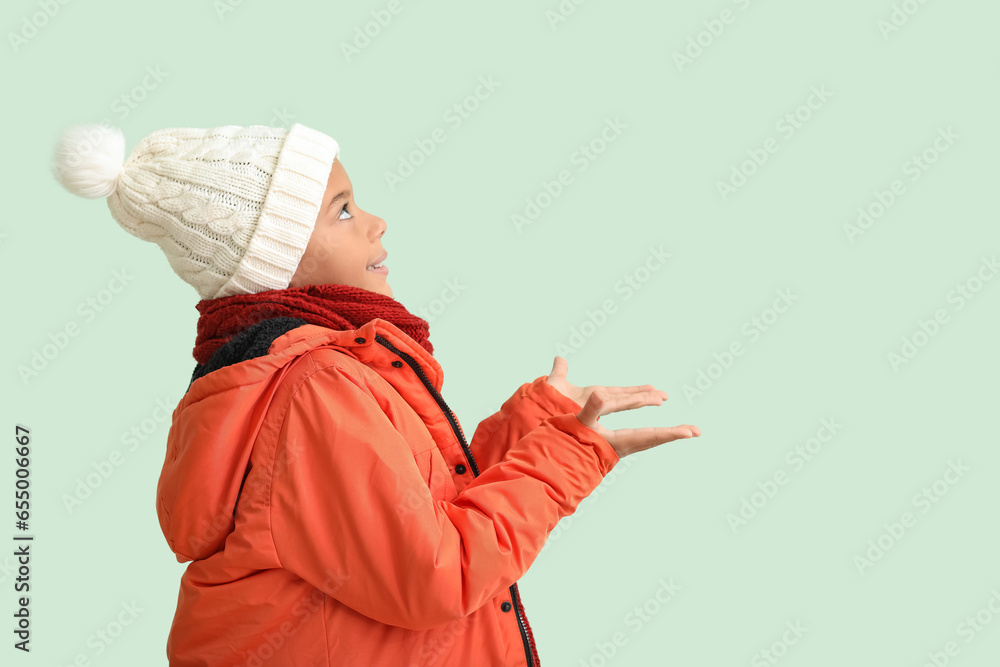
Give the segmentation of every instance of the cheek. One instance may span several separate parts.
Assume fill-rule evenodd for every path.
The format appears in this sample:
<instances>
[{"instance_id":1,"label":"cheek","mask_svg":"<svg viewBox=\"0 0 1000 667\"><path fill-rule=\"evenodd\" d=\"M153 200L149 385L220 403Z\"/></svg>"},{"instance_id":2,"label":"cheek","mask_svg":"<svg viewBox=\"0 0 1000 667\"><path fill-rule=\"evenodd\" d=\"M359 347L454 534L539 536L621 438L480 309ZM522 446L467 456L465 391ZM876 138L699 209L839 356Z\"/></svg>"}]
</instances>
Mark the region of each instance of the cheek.
<instances>
[{"instance_id":1,"label":"cheek","mask_svg":"<svg viewBox=\"0 0 1000 667\"><path fill-rule=\"evenodd\" d=\"M337 264L338 260L338 256L337 247L327 235L322 235L315 238L311 241L312 249L312 256L319 265L327 267Z\"/></svg>"}]
</instances>

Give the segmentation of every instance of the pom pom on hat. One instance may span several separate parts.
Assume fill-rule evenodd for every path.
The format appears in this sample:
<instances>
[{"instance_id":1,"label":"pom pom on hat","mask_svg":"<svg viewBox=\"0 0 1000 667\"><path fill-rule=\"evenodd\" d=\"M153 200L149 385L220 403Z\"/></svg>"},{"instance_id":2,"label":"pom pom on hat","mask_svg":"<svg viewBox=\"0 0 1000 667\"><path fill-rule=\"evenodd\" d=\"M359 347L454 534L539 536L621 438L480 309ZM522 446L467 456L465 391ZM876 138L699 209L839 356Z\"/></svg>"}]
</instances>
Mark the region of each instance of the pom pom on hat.
<instances>
[{"instance_id":1,"label":"pom pom on hat","mask_svg":"<svg viewBox=\"0 0 1000 667\"><path fill-rule=\"evenodd\" d=\"M98 124L84 124L70 127L63 132L54 154L52 167L56 179L71 193L87 198L107 197L115 191L125 157L125 139L118 127L108 127Z\"/></svg>"}]
</instances>

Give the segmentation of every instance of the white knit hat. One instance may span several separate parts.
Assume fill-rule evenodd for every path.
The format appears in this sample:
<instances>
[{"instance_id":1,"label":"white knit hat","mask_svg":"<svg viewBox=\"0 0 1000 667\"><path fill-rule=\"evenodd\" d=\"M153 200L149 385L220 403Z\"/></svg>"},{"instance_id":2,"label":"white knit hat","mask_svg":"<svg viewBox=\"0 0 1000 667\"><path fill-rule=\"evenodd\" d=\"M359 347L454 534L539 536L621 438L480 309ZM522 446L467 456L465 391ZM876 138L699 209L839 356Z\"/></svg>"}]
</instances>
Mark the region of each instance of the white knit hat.
<instances>
[{"instance_id":1,"label":"white knit hat","mask_svg":"<svg viewBox=\"0 0 1000 667\"><path fill-rule=\"evenodd\" d=\"M55 178L70 192L88 198L106 197L112 216L130 235L159 244L173 270L205 299L287 288L314 228L334 160L339 156L339 143L325 134L297 123L288 129L256 125L245 127L231 125L209 129L173 128L156 131L141 140L125 161L125 142L121 129L95 124L73 126L64 131L53 156Z\"/></svg>"}]
</instances>

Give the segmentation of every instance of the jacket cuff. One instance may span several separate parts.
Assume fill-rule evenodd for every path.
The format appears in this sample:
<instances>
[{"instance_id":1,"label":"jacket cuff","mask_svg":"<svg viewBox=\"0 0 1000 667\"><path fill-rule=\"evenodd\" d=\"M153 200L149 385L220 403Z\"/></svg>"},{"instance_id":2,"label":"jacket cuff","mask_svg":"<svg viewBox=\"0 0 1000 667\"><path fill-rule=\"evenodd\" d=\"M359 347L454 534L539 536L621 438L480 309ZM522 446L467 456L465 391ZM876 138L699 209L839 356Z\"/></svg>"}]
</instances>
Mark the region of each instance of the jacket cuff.
<instances>
[{"instance_id":1,"label":"jacket cuff","mask_svg":"<svg viewBox=\"0 0 1000 667\"><path fill-rule=\"evenodd\" d=\"M575 414L560 414L546 419L556 428L572 435L583 444L592 446L598 458L601 473L606 476L620 460L619 455L607 440L597 432L583 424Z\"/></svg>"},{"instance_id":2,"label":"jacket cuff","mask_svg":"<svg viewBox=\"0 0 1000 667\"><path fill-rule=\"evenodd\" d=\"M568 413L575 415L582 409L580 405L563 394L553 386L547 382L547 375L536 378L533 382L522 385L521 397L531 399L550 415L560 415Z\"/></svg>"}]
</instances>

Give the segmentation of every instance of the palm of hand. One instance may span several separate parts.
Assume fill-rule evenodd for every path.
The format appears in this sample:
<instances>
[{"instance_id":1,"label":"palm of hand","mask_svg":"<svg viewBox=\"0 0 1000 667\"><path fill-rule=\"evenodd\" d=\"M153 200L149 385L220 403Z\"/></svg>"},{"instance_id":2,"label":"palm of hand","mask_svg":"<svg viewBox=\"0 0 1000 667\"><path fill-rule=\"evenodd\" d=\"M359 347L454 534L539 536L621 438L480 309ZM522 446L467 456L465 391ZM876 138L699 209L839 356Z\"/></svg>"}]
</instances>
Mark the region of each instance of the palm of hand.
<instances>
[{"instance_id":1,"label":"palm of hand","mask_svg":"<svg viewBox=\"0 0 1000 667\"><path fill-rule=\"evenodd\" d=\"M575 386L566 379L566 374L568 369L568 365L565 359L560 356L556 356L554 362L552 370L546 379L546 382L551 385L561 393L578 404L582 409L593 390L594 386L588 386L583 388Z\"/></svg>"},{"instance_id":2,"label":"palm of hand","mask_svg":"<svg viewBox=\"0 0 1000 667\"><path fill-rule=\"evenodd\" d=\"M583 424L594 430L608 441L620 457L674 440L701 436L701 431L697 426L691 425L629 429L609 430L597 423L602 414L637 408L646 405L661 405L668 397L667 393L656 389L651 385L624 387L608 387L597 385L582 387L575 386L566 379L568 365L564 357L556 356L550 373L546 379L547 383L580 406L581 410L577 416Z\"/></svg>"}]
</instances>

